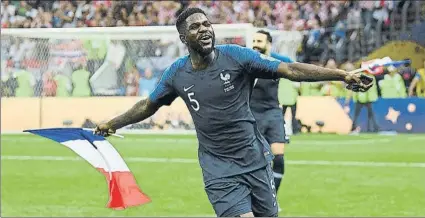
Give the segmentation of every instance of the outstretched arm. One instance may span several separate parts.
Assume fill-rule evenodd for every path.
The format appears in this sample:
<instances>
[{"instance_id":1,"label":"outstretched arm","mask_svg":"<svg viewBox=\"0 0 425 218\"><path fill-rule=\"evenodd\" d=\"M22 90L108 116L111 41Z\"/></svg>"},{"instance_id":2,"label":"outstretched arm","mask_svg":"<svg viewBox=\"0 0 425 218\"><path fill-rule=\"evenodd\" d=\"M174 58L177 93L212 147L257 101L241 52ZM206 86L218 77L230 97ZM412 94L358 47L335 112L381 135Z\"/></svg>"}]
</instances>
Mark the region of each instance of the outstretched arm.
<instances>
[{"instance_id":1,"label":"outstretched arm","mask_svg":"<svg viewBox=\"0 0 425 218\"><path fill-rule=\"evenodd\" d=\"M149 98L144 99L138 102L130 109L126 112L121 115L114 118L108 122L107 121L106 125L110 126L111 129L116 130L121 128L130 124L137 123L144 120L149 117L153 115L160 107L161 106L157 104L150 101Z\"/></svg>"},{"instance_id":2,"label":"outstretched arm","mask_svg":"<svg viewBox=\"0 0 425 218\"><path fill-rule=\"evenodd\" d=\"M310 64L299 63L295 62L290 58L286 56L275 53L271 53L271 60L276 59L282 62L277 66L278 77L282 77L290 80L299 82L303 81L307 82L322 81L345 81L346 72L342 70L325 68ZM268 58L260 58L264 60Z\"/></svg>"},{"instance_id":3,"label":"outstretched arm","mask_svg":"<svg viewBox=\"0 0 425 218\"><path fill-rule=\"evenodd\" d=\"M289 79L293 81L303 81L307 82L324 81L344 81L347 85L346 89L352 90L356 92L365 92L370 89L373 85L373 78L359 73L351 73L343 70L326 68L310 64L300 63L286 63L280 62L277 67L276 73L278 77L281 77Z\"/></svg>"},{"instance_id":4,"label":"outstretched arm","mask_svg":"<svg viewBox=\"0 0 425 218\"><path fill-rule=\"evenodd\" d=\"M315 65L302 63L286 63L282 62L278 65L277 72L279 77L286 78L290 80L300 82L304 81L304 82L327 81L345 81L349 80L349 76L347 72L342 70L326 68Z\"/></svg>"},{"instance_id":5,"label":"outstretched arm","mask_svg":"<svg viewBox=\"0 0 425 218\"><path fill-rule=\"evenodd\" d=\"M131 109L126 112L114 118L106 123L99 124L95 129L94 133L100 135L104 136L108 136L116 132L116 130L128 125L142 121L147 118L153 115L161 106L158 104L153 102L148 98L138 101Z\"/></svg>"}]
</instances>

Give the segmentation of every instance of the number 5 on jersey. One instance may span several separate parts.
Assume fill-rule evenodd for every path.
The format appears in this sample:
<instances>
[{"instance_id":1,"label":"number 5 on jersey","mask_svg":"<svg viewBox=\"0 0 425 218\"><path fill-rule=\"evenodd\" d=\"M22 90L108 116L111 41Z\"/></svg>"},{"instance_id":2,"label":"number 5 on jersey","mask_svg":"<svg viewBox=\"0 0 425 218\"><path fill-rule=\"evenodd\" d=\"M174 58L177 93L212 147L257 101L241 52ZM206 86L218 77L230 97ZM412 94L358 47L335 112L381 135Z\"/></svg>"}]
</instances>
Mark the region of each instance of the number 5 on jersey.
<instances>
[{"instance_id":1,"label":"number 5 on jersey","mask_svg":"<svg viewBox=\"0 0 425 218\"><path fill-rule=\"evenodd\" d=\"M194 92L190 92L189 94L188 92L188 96L190 103L191 101L191 107L196 111L198 111L200 107L199 103L196 99L192 98L194 97Z\"/></svg>"},{"instance_id":2,"label":"number 5 on jersey","mask_svg":"<svg viewBox=\"0 0 425 218\"><path fill-rule=\"evenodd\" d=\"M191 103L191 107L196 111L198 111L200 107L199 102L195 99L194 98L194 94L195 96L194 92L190 92L186 95L188 95L189 100ZM192 85L188 87L189 88L183 87L183 88L185 92L186 92L194 86L195 85Z\"/></svg>"}]
</instances>

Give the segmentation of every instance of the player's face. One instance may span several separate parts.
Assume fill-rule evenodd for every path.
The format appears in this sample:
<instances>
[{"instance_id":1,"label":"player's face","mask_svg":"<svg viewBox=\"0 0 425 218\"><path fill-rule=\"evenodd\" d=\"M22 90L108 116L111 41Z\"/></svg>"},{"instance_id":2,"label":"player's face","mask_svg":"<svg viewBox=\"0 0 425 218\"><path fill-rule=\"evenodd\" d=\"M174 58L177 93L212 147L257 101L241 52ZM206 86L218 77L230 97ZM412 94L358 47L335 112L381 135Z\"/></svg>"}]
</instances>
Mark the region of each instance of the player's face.
<instances>
[{"instance_id":1,"label":"player's face","mask_svg":"<svg viewBox=\"0 0 425 218\"><path fill-rule=\"evenodd\" d=\"M265 34L257 33L255 33L253 41L253 49L256 50L261 53L264 54L268 52L270 48L270 42L268 42L267 37Z\"/></svg>"},{"instance_id":2,"label":"player's face","mask_svg":"<svg viewBox=\"0 0 425 218\"><path fill-rule=\"evenodd\" d=\"M214 47L215 41L215 36L214 31L210 22L204 14L200 13L196 13L189 16L186 20L186 42L187 46L196 51L202 55L207 55L211 53Z\"/></svg>"}]
</instances>

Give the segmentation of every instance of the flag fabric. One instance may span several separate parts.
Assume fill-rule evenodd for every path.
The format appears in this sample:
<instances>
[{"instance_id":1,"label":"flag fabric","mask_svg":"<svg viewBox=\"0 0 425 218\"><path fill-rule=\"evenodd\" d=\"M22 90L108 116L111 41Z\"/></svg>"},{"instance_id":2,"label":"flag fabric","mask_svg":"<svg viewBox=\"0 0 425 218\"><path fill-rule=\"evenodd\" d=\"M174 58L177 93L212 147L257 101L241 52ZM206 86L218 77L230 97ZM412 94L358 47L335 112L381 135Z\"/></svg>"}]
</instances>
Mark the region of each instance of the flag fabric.
<instances>
[{"instance_id":1,"label":"flag fabric","mask_svg":"<svg viewBox=\"0 0 425 218\"><path fill-rule=\"evenodd\" d=\"M392 60L388 57L384 57L386 58L378 59L374 59L367 61L362 62L361 65L362 68L366 68L367 69L366 72L370 74L377 75L379 75L383 73L384 71L384 66L382 66L382 63L389 62Z\"/></svg>"},{"instance_id":2,"label":"flag fabric","mask_svg":"<svg viewBox=\"0 0 425 218\"><path fill-rule=\"evenodd\" d=\"M109 200L107 204L107 208L118 209L124 209L131 206L136 206L145 204L151 201L149 197L139 188L133 175L127 165L118 152L103 136L94 135L92 131L81 129L83 128L52 128L50 129L38 129L26 130L24 131L50 139L68 147L89 163L106 177L108 183L109 193Z\"/></svg>"},{"instance_id":3,"label":"flag fabric","mask_svg":"<svg viewBox=\"0 0 425 218\"><path fill-rule=\"evenodd\" d=\"M402 61L394 61L389 57L385 57L383 58L379 59L374 59L367 61L363 61L361 64L361 68L365 68L367 73L375 75L380 75L384 73L385 66L386 67L393 68L397 68L407 63L409 63L411 62L406 60Z\"/></svg>"}]
</instances>

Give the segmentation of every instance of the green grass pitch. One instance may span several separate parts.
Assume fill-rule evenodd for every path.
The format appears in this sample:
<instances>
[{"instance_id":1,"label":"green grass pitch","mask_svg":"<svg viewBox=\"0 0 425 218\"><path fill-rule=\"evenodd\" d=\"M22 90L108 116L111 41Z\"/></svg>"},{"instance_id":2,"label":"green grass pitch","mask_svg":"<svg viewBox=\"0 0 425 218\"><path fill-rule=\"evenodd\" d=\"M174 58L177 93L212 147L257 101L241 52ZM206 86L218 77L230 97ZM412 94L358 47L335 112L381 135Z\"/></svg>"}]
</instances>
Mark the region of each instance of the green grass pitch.
<instances>
[{"instance_id":1,"label":"green grass pitch","mask_svg":"<svg viewBox=\"0 0 425 218\"><path fill-rule=\"evenodd\" d=\"M126 161L136 178L139 185L152 199L152 203L120 211L115 211L105 207L108 197L106 179L86 162L66 160L66 157L77 157L74 153L66 147L52 141L33 135L1 135L1 216L211 216L215 216L203 188L202 175L197 159L197 142L195 136L171 135L126 135L125 139L113 138L109 139ZM425 135L402 135L394 136L364 135L356 136L322 135L313 134L291 137L291 144L286 147L285 157L286 165L285 176L278 195L279 204L284 210L278 215L283 216L425 216ZM65 160L49 160L48 156L57 156ZM39 156L48 158L42 161Z\"/></svg>"}]
</instances>

